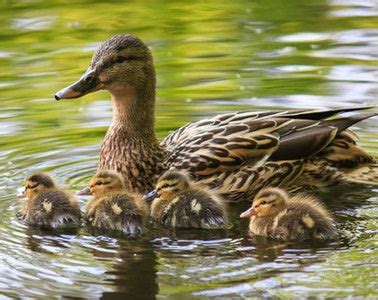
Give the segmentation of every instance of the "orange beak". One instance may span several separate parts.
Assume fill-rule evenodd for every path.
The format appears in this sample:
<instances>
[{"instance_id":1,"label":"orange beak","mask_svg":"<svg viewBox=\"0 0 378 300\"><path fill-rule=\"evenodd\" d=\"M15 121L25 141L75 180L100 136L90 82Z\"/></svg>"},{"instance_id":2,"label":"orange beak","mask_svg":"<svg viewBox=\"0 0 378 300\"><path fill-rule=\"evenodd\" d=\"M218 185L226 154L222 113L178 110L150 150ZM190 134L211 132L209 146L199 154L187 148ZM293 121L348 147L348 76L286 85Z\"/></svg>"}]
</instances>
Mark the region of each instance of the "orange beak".
<instances>
[{"instance_id":1,"label":"orange beak","mask_svg":"<svg viewBox=\"0 0 378 300\"><path fill-rule=\"evenodd\" d=\"M253 208L255 207L253 207L249 208L249 209L245 211L240 214L240 218L249 218L255 215L257 215L257 213L255 209Z\"/></svg>"}]
</instances>

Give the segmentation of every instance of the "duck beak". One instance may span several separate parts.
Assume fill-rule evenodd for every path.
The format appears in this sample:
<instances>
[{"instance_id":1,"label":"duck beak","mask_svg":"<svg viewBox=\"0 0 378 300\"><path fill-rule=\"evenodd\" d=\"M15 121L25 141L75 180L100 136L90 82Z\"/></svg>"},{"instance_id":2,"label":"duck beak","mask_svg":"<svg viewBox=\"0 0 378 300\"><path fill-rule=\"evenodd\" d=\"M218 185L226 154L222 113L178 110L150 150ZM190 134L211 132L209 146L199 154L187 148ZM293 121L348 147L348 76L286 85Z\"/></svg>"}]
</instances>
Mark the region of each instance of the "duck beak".
<instances>
[{"instance_id":1,"label":"duck beak","mask_svg":"<svg viewBox=\"0 0 378 300\"><path fill-rule=\"evenodd\" d=\"M78 81L62 89L55 94L55 100L65 99L69 99L78 98L87 94L98 90L102 88L102 85L95 73L95 69L90 66L87 70Z\"/></svg>"},{"instance_id":2,"label":"duck beak","mask_svg":"<svg viewBox=\"0 0 378 300\"><path fill-rule=\"evenodd\" d=\"M151 202L156 198L157 194L157 190L155 189L145 195L144 196L143 198L145 201L150 203Z\"/></svg>"},{"instance_id":3,"label":"duck beak","mask_svg":"<svg viewBox=\"0 0 378 300\"><path fill-rule=\"evenodd\" d=\"M245 211L240 214L240 218L249 218L255 215L257 215L257 214L256 210L253 207L249 208L249 209Z\"/></svg>"}]
</instances>

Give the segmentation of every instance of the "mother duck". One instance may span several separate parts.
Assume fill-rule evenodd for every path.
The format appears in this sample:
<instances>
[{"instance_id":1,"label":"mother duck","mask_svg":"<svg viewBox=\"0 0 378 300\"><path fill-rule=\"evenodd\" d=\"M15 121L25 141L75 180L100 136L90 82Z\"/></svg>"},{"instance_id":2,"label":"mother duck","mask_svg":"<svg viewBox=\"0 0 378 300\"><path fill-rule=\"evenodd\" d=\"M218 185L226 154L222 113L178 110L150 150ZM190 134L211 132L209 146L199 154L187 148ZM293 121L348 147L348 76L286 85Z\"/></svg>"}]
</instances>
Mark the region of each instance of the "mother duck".
<instances>
[{"instance_id":1,"label":"mother duck","mask_svg":"<svg viewBox=\"0 0 378 300\"><path fill-rule=\"evenodd\" d=\"M155 90L156 80L152 55L147 46L137 37L127 34L112 36L97 49L88 69L78 81L57 92L55 96L56 100L76 98L95 91L104 89L110 91L113 110L113 119L102 143L100 153L99 170L114 170L123 174L126 186L130 191L145 193L152 189L159 175L167 169L172 168L188 173L194 181L223 195L230 201L248 199L262 188L268 186L308 185L313 186L329 185L344 181L378 184L378 167L375 159L358 146L356 136L347 128L357 122L375 115L374 113L366 113L329 120L328 118L339 113L361 110L370 107L359 107L316 111L298 110L293 111L237 112L220 115L189 124L173 132L161 142L157 140L154 129Z\"/></svg>"}]
</instances>

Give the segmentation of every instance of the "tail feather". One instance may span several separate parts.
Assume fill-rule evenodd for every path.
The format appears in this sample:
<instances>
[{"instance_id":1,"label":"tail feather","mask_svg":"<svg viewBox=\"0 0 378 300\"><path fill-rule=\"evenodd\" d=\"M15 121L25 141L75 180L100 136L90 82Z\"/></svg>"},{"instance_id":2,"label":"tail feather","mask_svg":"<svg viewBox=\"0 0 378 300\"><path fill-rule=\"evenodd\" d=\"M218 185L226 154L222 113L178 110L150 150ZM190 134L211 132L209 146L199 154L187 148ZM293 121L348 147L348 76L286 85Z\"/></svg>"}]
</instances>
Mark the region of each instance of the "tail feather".
<instances>
[{"instance_id":1,"label":"tail feather","mask_svg":"<svg viewBox=\"0 0 378 300\"><path fill-rule=\"evenodd\" d=\"M293 118L305 119L314 120L320 120L328 118L337 114L356 111L370 109L378 107L376 106L358 106L354 107L347 108L333 109L324 110L312 111L307 111L307 110L300 112L287 113L285 116Z\"/></svg>"},{"instance_id":2,"label":"tail feather","mask_svg":"<svg viewBox=\"0 0 378 300\"><path fill-rule=\"evenodd\" d=\"M330 120L323 121L322 124L327 125L333 126L337 128L338 128L338 132L341 132L351 126L358 122L378 115L378 113L360 113L362 114L358 114L347 117Z\"/></svg>"},{"instance_id":3,"label":"tail feather","mask_svg":"<svg viewBox=\"0 0 378 300\"><path fill-rule=\"evenodd\" d=\"M345 177L347 181L357 183L365 184L374 185L378 186L378 163L374 163L376 164L364 165L362 166L345 173Z\"/></svg>"}]
</instances>

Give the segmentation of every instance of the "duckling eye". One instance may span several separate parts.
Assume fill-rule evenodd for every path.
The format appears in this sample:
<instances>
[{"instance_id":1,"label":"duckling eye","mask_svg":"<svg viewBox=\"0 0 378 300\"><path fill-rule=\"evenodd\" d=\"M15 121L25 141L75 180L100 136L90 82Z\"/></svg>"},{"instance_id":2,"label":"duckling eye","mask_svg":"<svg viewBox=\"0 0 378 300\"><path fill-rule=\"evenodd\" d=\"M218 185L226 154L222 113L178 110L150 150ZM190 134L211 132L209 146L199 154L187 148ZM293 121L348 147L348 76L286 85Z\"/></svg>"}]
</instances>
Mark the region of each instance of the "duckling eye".
<instances>
[{"instance_id":1,"label":"duckling eye","mask_svg":"<svg viewBox=\"0 0 378 300\"><path fill-rule=\"evenodd\" d=\"M28 185L25 187L25 191L27 189L34 189L35 188L40 184L38 183L34 185Z\"/></svg>"},{"instance_id":2,"label":"duckling eye","mask_svg":"<svg viewBox=\"0 0 378 300\"><path fill-rule=\"evenodd\" d=\"M268 203L269 202L264 201L263 200L260 204L264 205Z\"/></svg>"},{"instance_id":3,"label":"duckling eye","mask_svg":"<svg viewBox=\"0 0 378 300\"><path fill-rule=\"evenodd\" d=\"M103 182L99 181L95 183L96 186L103 185Z\"/></svg>"}]
</instances>

